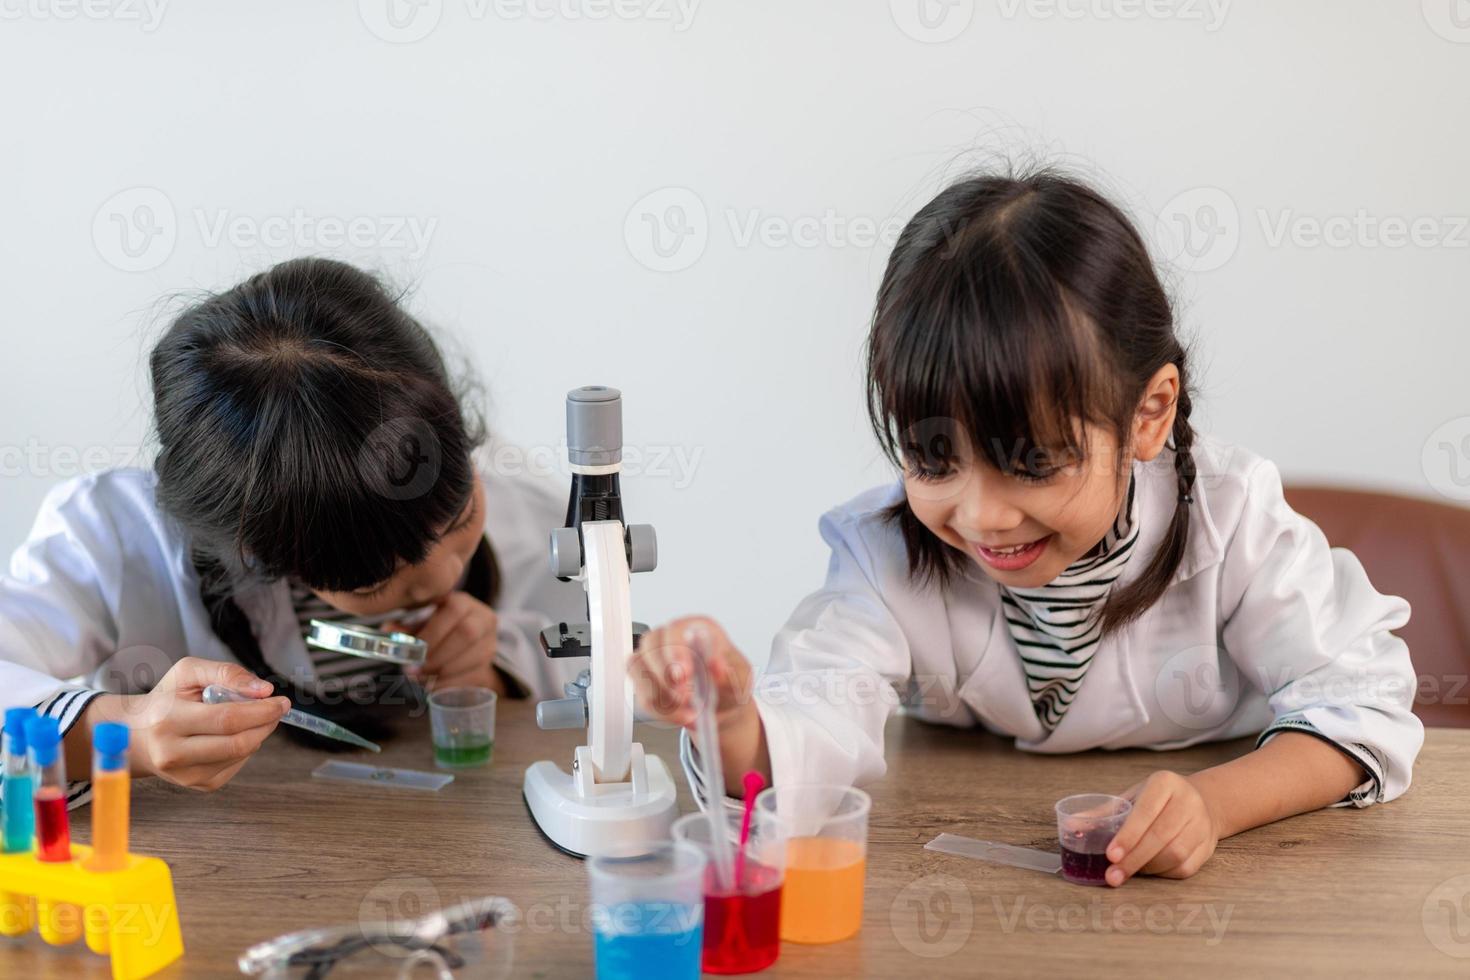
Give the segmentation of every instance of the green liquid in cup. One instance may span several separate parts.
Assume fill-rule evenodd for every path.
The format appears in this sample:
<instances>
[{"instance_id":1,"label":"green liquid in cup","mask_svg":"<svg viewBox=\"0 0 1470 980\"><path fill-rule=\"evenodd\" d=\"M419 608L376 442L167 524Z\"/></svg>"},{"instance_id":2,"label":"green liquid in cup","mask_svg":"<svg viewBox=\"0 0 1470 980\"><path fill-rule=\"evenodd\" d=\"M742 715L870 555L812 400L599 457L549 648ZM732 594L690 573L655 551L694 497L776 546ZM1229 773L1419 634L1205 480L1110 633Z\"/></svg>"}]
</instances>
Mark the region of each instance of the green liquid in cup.
<instances>
[{"instance_id":1,"label":"green liquid in cup","mask_svg":"<svg viewBox=\"0 0 1470 980\"><path fill-rule=\"evenodd\" d=\"M461 740L455 744L445 745L435 744L434 749L435 762L438 766L446 768L466 768L482 766L489 764L493 753L493 738L478 739L470 738Z\"/></svg>"}]
</instances>

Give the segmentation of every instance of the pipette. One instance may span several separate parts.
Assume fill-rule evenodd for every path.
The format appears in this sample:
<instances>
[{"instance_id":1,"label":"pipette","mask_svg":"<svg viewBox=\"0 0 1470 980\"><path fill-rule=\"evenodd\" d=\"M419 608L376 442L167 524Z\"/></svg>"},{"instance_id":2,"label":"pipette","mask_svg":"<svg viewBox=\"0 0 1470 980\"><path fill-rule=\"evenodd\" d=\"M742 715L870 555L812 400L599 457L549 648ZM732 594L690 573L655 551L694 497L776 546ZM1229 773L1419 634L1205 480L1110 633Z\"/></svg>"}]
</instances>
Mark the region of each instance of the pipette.
<instances>
[{"instance_id":1,"label":"pipette","mask_svg":"<svg viewBox=\"0 0 1470 980\"><path fill-rule=\"evenodd\" d=\"M376 752L382 751L380 746L355 734L344 727L327 719L292 708L281 718L280 722L329 738L338 740ZM245 702L259 700L219 685L210 685L203 690L204 703L215 704L231 702Z\"/></svg>"},{"instance_id":2,"label":"pipette","mask_svg":"<svg viewBox=\"0 0 1470 980\"><path fill-rule=\"evenodd\" d=\"M731 893L737 884L734 878L734 861L725 823L723 798L725 787L717 728L718 692L708 666L709 636L701 623L687 627L684 635L694 654L694 674L695 690L701 701L696 722L708 801L705 811L710 821L711 840L710 844L717 887L723 895Z\"/></svg>"}]
</instances>

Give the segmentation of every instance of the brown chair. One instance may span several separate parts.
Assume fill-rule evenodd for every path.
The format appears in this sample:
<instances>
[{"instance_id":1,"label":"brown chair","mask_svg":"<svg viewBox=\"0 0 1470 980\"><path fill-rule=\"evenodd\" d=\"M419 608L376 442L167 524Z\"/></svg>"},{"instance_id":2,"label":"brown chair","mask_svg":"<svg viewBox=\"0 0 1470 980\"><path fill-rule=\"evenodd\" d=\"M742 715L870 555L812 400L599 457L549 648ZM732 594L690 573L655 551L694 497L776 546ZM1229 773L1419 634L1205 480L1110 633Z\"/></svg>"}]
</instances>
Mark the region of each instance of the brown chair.
<instances>
[{"instance_id":1,"label":"brown chair","mask_svg":"<svg viewBox=\"0 0 1470 980\"><path fill-rule=\"evenodd\" d=\"M1470 509L1429 500L1329 487L1299 486L1286 488L1286 500L1297 511L1319 525L1332 546L1350 549L1362 562L1374 587L1380 592L1404 597L1411 605L1410 622L1398 632L1408 646L1420 685L1414 709L1426 725L1470 727Z\"/></svg>"}]
</instances>

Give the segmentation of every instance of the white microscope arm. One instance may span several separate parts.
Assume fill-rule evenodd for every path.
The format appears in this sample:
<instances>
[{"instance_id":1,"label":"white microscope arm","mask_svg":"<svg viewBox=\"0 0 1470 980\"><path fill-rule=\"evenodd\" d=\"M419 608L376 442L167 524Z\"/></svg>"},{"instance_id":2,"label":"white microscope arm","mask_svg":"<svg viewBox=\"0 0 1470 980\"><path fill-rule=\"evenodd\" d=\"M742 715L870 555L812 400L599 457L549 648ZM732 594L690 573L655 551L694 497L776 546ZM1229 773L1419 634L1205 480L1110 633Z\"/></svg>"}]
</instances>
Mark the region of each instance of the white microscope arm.
<instances>
[{"instance_id":1,"label":"white microscope arm","mask_svg":"<svg viewBox=\"0 0 1470 980\"><path fill-rule=\"evenodd\" d=\"M600 783L617 783L627 779L632 741L634 713L626 667L632 652L632 626L630 602L630 574L625 547L623 525L618 521L591 521L582 524L587 592L591 631L591 681L587 699L589 717L588 742L594 767L593 779Z\"/></svg>"}]
</instances>

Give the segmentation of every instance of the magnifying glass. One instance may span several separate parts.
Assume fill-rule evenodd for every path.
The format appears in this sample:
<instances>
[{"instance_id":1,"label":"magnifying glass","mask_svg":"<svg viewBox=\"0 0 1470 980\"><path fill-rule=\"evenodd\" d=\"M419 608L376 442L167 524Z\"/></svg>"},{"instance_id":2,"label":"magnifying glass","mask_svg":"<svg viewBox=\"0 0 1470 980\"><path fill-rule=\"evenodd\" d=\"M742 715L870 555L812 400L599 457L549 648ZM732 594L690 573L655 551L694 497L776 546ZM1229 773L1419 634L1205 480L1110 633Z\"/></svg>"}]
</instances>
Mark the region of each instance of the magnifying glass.
<instances>
[{"instance_id":1,"label":"magnifying glass","mask_svg":"<svg viewBox=\"0 0 1470 980\"><path fill-rule=\"evenodd\" d=\"M312 619L305 638L308 645L329 651L404 665L420 665L425 662L428 648L425 642L411 634L393 631L384 631L361 625Z\"/></svg>"}]
</instances>

